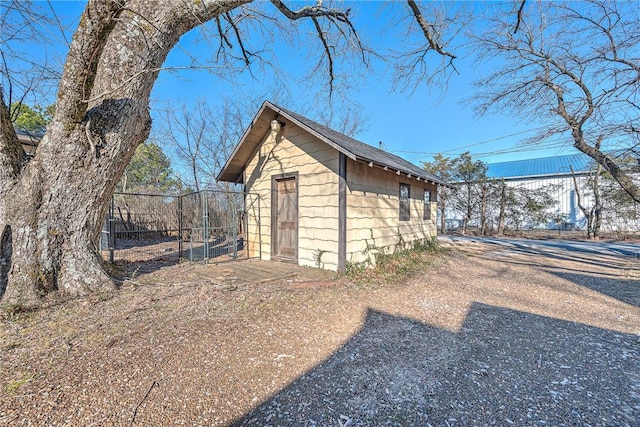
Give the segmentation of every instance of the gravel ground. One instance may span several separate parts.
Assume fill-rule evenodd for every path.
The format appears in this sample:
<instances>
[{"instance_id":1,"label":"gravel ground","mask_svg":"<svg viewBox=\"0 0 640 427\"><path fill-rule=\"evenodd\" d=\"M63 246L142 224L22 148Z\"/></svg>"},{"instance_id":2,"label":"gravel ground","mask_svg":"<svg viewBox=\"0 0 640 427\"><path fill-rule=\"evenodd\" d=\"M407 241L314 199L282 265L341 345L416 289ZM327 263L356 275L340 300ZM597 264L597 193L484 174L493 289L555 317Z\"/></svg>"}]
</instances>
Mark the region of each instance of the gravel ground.
<instances>
[{"instance_id":1,"label":"gravel ground","mask_svg":"<svg viewBox=\"0 0 640 427\"><path fill-rule=\"evenodd\" d=\"M40 311L3 319L0 324L0 425L141 425L376 426L543 425L640 426L640 267L634 259L526 254L468 242L442 255L425 257L425 271L400 283L353 284L343 279L334 281L282 280L247 286L225 286L202 280L210 266L181 265L146 274L126 283L116 297L107 300L91 299L59 301Z\"/></svg>"}]
</instances>

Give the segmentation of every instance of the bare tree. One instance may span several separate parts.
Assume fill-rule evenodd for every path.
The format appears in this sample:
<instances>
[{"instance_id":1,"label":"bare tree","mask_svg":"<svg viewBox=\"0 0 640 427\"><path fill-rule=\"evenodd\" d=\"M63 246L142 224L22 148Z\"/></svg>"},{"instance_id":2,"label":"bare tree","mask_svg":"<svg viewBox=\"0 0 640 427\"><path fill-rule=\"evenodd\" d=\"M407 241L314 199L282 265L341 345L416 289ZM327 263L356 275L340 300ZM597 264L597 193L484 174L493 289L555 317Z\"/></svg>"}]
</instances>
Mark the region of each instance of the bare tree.
<instances>
[{"instance_id":1,"label":"bare tree","mask_svg":"<svg viewBox=\"0 0 640 427\"><path fill-rule=\"evenodd\" d=\"M601 192L599 183L602 172L602 165L597 165L596 170L588 180L587 185L588 189L593 197L593 206L587 207L585 203L585 195L582 187L579 183L573 168L570 164L570 168L576 196L576 201L579 208L582 212L587 222L586 226L587 236L589 238L597 239L598 237L602 222L602 213Z\"/></svg>"},{"instance_id":2,"label":"bare tree","mask_svg":"<svg viewBox=\"0 0 640 427\"><path fill-rule=\"evenodd\" d=\"M55 56L49 53L47 47L61 42L68 45L68 41L64 37L64 31L54 11L49 9L51 5L40 2L11 0L3 2L0 8L0 73L0 84L3 88L6 104L13 106L10 112L12 122L16 118L25 99L29 105L37 104L50 93L54 91L60 76L61 64L57 63ZM42 49L37 56L24 45L35 40L40 41L42 45Z\"/></svg>"},{"instance_id":3,"label":"bare tree","mask_svg":"<svg viewBox=\"0 0 640 427\"><path fill-rule=\"evenodd\" d=\"M364 108L356 103L352 102L344 102L336 108L319 109L318 113L319 117L319 122L348 136L353 137L367 129L367 124L369 120L369 116L364 113Z\"/></svg>"},{"instance_id":4,"label":"bare tree","mask_svg":"<svg viewBox=\"0 0 640 427\"><path fill-rule=\"evenodd\" d=\"M164 113L162 122L158 135L176 155L178 165L188 171L188 176L181 176L182 184L198 192L204 189L220 188L229 191L231 183L216 183L216 178L222 167L246 128L250 119L262 100L244 103L235 102L230 98L224 98L221 102L212 107L205 99L197 99L191 108L184 104L177 108L168 107Z\"/></svg>"},{"instance_id":5,"label":"bare tree","mask_svg":"<svg viewBox=\"0 0 640 427\"><path fill-rule=\"evenodd\" d=\"M470 15L460 3L455 4L451 2L431 2L427 8L420 5L413 0L407 0L407 5L410 12L398 21L393 23L394 27L402 29L405 33L406 43L402 50L392 51L395 87L412 90L424 85L445 88L451 76L458 73L455 65L458 55L455 51L460 45L453 43L457 40L461 40L460 33L470 20Z\"/></svg>"},{"instance_id":6,"label":"bare tree","mask_svg":"<svg viewBox=\"0 0 640 427\"><path fill-rule=\"evenodd\" d=\"M55 289L71 294L110 291L115 285L102 267L96 244L111 195L137 145L146 140L150 130L149 95L169 51L187 31L226 14L243 13L248 0L183 2L160 0L95 0L88 3L72 40L58 89L55 113L33 159L25 164L24 153L11 124L3 87L0 102L0 253L3 259L0 280L3 304L36 305L41 295ZM336 9L306 6L298 10L292 10L278 0L271 2L289 21L310 20L314 23L328 21L325 30L332 29L347 39L358 39L347 12ZM323 54L333 56L336 51L322 50ZM319 30L318 37L322 41L327 35Z\"/></svg>"},{"instance_id":7,"label":"bare tree","mask_svg":"<svg viewBox=\"0 0 640 427\"><path fill-rule=\"evenodd\" d=\"M506 218L507 198L508 192L507 186L503 179L500 183L499 211L498 218L498 228L497 233L500 237L504 235Z\"/></svg>"},{"instance_id":8,"label":"bare tree","mask_svg":"<svg viewBox=\"0 0 640 427\"><path fill-rule=\"evenodd\" d=\"M486 191L484 191L487 175L488 166L483 162L479 160L473 160L469 152L465 152L453 161L452 166L452 173L451 177L456 186L456 190L451 199L451 204L453 208L462 214L463 218L461 233L465 234L474 214L481 210L484 204L484 211L483 220L486 220Z\"/></svg>"},{"instance_id":9,"label":"bare tree","mask_svg":"<svg viewBox=\"0 0 640 427\"><path fill-rule=\"evenodd\" d=\"M622 149L637 154L638 140L637 124L640 118L640 106L638 99L640 83L640 9L632 2L620 2L605 0L590 0L583 2L516 2L508 13L501 9L489 18L489 31L474 35L476 51L484 53L479 60L488 61L498 58L496 72L476 83L479 90L476 98L480 115L492 109L515 113L527 118L533 117L544 120L549 124L534 140L539 141L560 134L570 134L573 146L603 166L632 198L640 203L640 188L630 173L639 171L637 165L632 170L621 166L605 147ZM512 17L515 13L518 17L515 29Z\"/></svg>"},{"instance_id":10,"label":"bare tree","mask_svg":"<svg viewBox=\"0 0 640 427\"><path fill-rule=\"evenodd\" d=\"M445 156L440 153L434 156L434 160L431 162L424 162L423 165L424 169L442 179L446 182L451 182L453 175L453 167L455 160ZM453 195L454 189L446 186L438 186L437 193L438 208L440 212L440 233L446 233L446 218L449 199Z\"/></svg>"}]
</instances>

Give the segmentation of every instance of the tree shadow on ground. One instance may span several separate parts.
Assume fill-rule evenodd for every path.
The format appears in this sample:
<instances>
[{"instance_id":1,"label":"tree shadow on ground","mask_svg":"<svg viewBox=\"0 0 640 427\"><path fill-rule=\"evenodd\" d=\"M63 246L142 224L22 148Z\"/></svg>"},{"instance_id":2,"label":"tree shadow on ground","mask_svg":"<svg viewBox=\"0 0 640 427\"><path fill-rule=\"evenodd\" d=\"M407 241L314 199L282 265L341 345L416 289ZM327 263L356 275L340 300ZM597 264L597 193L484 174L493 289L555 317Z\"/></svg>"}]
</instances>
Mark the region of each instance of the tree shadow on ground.
<instances>
[{"instance_id":1,"label":"tree shadow on ground","mask_svg":"<svg viewBox=\"0 0 640 427\"><path fill-rule=\"evenodd\" d=\"M575 273L569 273L553 269L555 270L548 270L549 273L561 278L572 282L578 285L609 296L628 304L638 307L640 307L640 280L613 278L605 276L597 277L590 275Z\"/></svg>"},{"instance_id":2,"label":"tree shadow on ground","mask_svg":"<svg viewBox=\"0 0 640 427\"><path fill-rule=\"evenodd\" d=\"M636 336L474 302L460 332L450 332L410 319L370 310L360 331L329 358L233 424L237 426L309 426L434 425L636 425L640 415L640 340Z\"/></svg>"},{"instance_id":3,"label":"tree shadow on ground","mask_svg":"<svg viewBox=\"0 0 640 427\"><path fill-rule=\"evenodd\" d=\"M525 243L521 244L514 244L510 247L501 246L506 250L521 254L530 255L537 255L561 261L570 261L577 262L598 267L624 267L628 262L627 255L622 255L617 259L608 258L604 261L601 256L596 257L592 254L585 251L568 251L564 249L550 248L531 248ZM493 242L487 242L494 244Z\"/></svg>"},{"instance_id":4,"label":"tree shadow on ground","mask_svg":"<svg viewBox=\"0 0 640 427\"><path fill-rule=\"evenodd\" d=\"M611 267L628 268L630 264L637 263L640 246L635 244L613 244L605 242L582 242L547 240L508 239L488 237L468 237L463 241L469 241L491 245L502 249L502 252L527 255L538 255L561 261L577 261L587 265L591 265L599 267ZM456 242L455 236L451 240Z\"/></svg>"}]
</instances>

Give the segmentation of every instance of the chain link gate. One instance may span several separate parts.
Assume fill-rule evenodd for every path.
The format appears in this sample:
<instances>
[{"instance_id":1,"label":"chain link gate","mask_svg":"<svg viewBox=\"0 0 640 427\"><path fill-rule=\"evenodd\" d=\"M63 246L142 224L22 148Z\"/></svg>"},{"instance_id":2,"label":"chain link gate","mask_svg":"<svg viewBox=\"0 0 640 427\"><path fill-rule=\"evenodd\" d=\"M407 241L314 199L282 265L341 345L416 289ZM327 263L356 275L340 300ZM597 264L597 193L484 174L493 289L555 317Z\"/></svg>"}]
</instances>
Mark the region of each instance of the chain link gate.
<instances>
[{"instance_id":1,"label":"chain link gate","mask_svg":"<svg viewBox=\"0 0 640 427\"><path fill-rule=\"evenodd\" d=\"M237 259L240 251L244 249L243 199L243 193L214 191L208 191L189 194L181 197L182 203L182 219L183 239L187 245L185 249L185 257L192 261L202 261L207 262L211 259L219 259L224 256Z\"/></svg>"},{"instance_id":2,"label":"chain link gate","mask_svg":"<svg viewBox=\"0 0 640 427\"><path fill-rule=\"evenodd\" d=\"M168 195L153 195L133 193L115 193L105 222L100 240L100 248L103 258L112 263L157 264L168 265L177 264L182 259L203 262L229 260L243 256L246 242L245 235L245 218L243 205L244 199L243 193L207 190L180 196Z\"/></svg>"}]
</instances>

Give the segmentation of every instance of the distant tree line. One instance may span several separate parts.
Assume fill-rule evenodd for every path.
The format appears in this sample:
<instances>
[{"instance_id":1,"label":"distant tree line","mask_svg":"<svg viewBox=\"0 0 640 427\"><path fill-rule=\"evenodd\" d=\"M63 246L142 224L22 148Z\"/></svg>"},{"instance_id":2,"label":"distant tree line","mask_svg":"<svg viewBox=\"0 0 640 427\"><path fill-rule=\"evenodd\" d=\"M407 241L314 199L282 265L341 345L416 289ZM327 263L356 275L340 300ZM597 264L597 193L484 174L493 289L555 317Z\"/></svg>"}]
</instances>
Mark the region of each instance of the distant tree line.
<instances>
[{"instance_id":1,"label":"distant tree line","mask_svg":"<svg viewBox=\"0 0 640 427\"><path fill-rule=\"evenodd\" d=\"M462 234L468 234L472 225L475 232L481 235L504 235L506 230L519 230L531 228L546 228L550 225L560 229L569 226L567 214L557 209L561 192L565 190L561 184L549 184L530 189L523 184L508 183L503 179L492 178L488 176L488 166L485 162L473 159L468 151L457 157L448 157L438 154L432 162L424 162L424 169L453 184L452 188L441 186L438 191L439 226L442 234L450 227L447 222L453 215L461 220L456 226ZM585 231L588 238L598 238L603 223L616 224L619 228L638 220L638 205L616 182L613 178L600 167L595 167L586 177L579 179L573 173L573 188L575 192L578 206L585 218Z\"/></svg>"}]
</instances>

